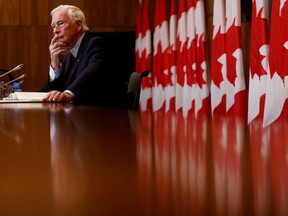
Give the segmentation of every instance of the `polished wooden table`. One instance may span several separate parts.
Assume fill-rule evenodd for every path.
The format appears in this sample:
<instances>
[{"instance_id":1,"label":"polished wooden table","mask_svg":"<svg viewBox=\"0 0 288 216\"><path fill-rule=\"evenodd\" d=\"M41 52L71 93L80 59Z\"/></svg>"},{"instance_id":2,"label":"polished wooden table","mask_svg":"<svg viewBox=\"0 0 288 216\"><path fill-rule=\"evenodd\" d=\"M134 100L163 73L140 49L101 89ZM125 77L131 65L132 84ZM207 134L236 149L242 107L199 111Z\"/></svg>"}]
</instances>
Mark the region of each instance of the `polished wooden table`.
<instances>
[{"instance_id":1,"label":"polished wooden table","mask_svg":"<svg viewBox=\"0 0 288 216\"><path fill-rule=\"evenodd\" d=\"M24 103L13 103L9 104L0 104L0 215L129 215L137 216L146 215L177 215L288 215L288 126L286 122L278 122L271 127L263 128L258 121L248 126L242 120L231 118L222 118L214 119L203 117L196 119L190 116L185 118L179 114L158 112L153 113L149 112L142 113L118 109L108 109L58 104Z\"/></svg>"}]
</instances>

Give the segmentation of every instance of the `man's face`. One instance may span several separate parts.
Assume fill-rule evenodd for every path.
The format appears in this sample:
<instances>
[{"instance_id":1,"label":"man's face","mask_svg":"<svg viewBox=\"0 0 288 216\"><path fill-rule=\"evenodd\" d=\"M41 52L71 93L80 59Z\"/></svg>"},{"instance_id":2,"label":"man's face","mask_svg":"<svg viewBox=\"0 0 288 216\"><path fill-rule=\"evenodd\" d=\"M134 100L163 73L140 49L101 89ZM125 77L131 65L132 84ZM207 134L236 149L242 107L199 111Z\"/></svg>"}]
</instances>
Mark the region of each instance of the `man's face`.
<instances>
[{"instance_id":1,"label":"man's face","mask_svg":"<svg viewBox=\"0 0 288 216\"><path fill-rule=\"evenodd\" d=\"M78 39L78 35L80 31L79 25L77 25L77 22L71 20L69 16L68 17L67 12L64 8L55 12L52 17L51 27L52 27L54 35L57 35L57 40L60 42L64 43L71 48L72 47L74 46Z\"/></svg>"}]
</instances>

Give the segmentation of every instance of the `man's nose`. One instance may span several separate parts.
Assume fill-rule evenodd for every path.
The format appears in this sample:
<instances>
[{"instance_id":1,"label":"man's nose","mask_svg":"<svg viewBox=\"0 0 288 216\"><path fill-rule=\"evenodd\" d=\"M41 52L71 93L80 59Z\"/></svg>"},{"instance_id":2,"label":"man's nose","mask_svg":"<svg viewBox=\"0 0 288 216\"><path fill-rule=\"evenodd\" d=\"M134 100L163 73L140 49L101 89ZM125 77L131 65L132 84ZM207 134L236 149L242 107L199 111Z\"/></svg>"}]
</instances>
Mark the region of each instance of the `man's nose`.
<instances>
[{"instance_id":1,"label":"man's nose","mask_svg":"<svg viewBox=\"0 0 288 216\"><path fill-rule=\"evenodd\" d=\"M53 30L54 34L58 34L60 31L60 30L59 26L55 26Z\"/></svg>"}]
</instances>

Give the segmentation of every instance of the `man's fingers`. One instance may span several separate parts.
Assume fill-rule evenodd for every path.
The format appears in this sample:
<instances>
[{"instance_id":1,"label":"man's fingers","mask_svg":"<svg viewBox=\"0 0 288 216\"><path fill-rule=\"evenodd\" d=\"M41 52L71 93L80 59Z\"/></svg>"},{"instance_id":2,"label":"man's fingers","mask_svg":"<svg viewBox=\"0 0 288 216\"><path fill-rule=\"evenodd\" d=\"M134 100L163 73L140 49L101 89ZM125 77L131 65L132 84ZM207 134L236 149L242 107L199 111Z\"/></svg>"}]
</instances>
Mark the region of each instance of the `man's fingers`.
<instances>
[{"instance_id":1,"label":"man's fingers","mask_svg":"<svg viewBox=\"0 0 288 216\"><path fill-rule=\"evenodd\" d=\"M43 99L42 102L70 102L72 100L72 96L69 94L64 92L64 93L57 91L52 91L46 96L47 97Z\"/></svg>"},{"instance_id":2,"label":"man's fingers","mask_svg":"<svg viewBox=\"0 0 288 216\"><path fill-rule=\"evenodd\" d=\"M69 51L67 49L63 48L58 48L51 50L51 55L56 56L61 55L59 56L63 56Z\"/></svg>"},{"instance_id":3,"label":"man's fingers","mask_svg":"<svg viewBox=\"0 0 288 216\"><path fill-rule=\"evenodd\" d=\"M48 94L44 100L47 102L53 102L57 99L57 95L61 92L56 91L52 91L49 93Z\"/></svg>"}]
</instances>

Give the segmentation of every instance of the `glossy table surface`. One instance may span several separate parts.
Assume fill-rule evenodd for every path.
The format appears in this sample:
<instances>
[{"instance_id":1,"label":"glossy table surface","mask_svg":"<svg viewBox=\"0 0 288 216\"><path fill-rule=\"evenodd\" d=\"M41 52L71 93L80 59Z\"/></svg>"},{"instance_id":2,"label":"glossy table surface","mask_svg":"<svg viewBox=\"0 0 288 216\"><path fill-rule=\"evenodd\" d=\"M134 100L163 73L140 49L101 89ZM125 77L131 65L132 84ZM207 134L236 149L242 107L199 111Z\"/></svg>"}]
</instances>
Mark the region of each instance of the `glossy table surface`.
<instances>
[{"instance_id":1,"label":"glossy table surface","mask_svg":"<svg viewBox=\"0 0 288 216\"><path fill-rule=\"evenodd\" d=\"M288 215L288 123L280 121L264 129L257 120L248 126L242 120L225 117L212 120L204 117L196 119L189 116L185 118L179 114L158 112L152 113L148 112L142 113L133 111L57 104L23 103L0 104L0 215L153 215L262 215Z\"/></svg>"}]
</instances>

